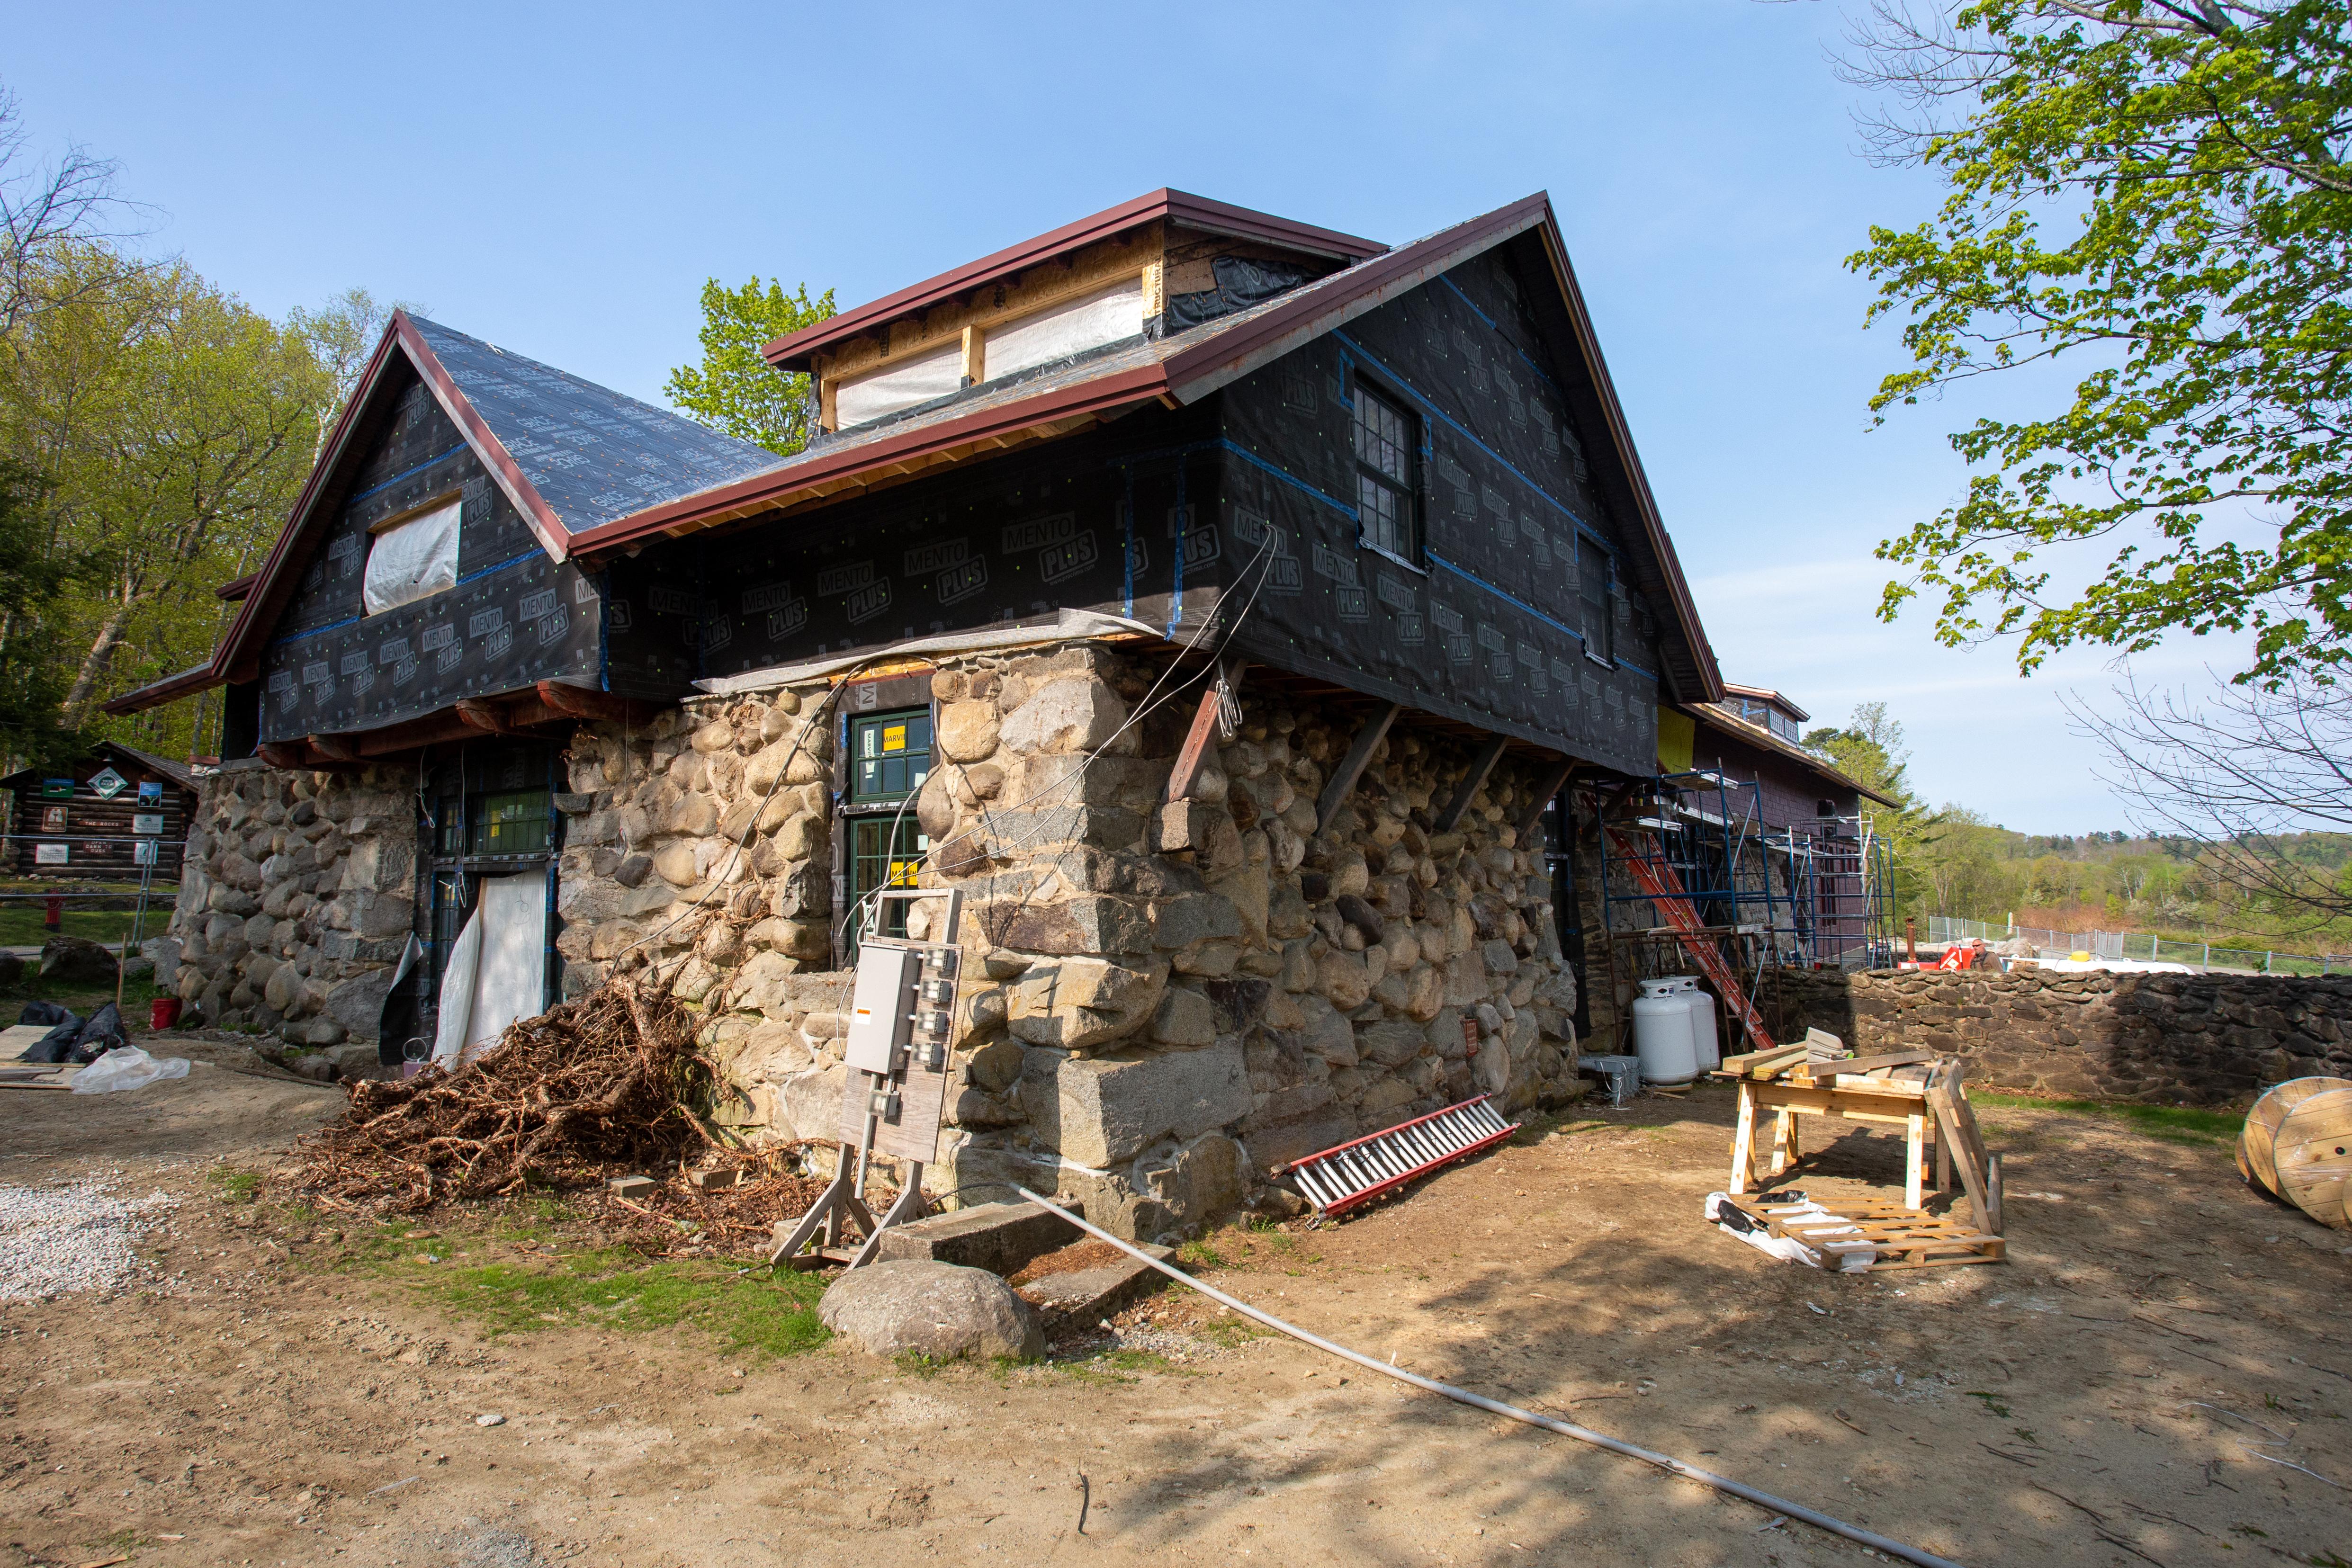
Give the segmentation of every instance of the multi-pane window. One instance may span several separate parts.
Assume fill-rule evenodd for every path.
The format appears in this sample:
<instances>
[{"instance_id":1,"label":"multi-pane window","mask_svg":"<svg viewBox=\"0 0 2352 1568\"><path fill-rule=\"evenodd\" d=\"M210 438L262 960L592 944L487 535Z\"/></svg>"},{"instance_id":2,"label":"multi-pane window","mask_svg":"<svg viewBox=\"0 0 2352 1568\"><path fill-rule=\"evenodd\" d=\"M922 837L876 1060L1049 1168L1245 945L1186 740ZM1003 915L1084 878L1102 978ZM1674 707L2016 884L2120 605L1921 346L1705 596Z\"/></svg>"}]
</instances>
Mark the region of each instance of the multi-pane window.
<instances>
[{"instance_id":1,"label":"multi-pane window","mask_svg":"<svg viewBox=\"0 0 2352 1568\"><path fill-rule=\"evenodd\" d=\"M857 717L852 723L853 769L849 796L853 802L895 802L920 789L930 770L931 719L926 709Z\"/></svg>"},{"instance_id":2,"label":"multi-pane window","mask_svg":"<svg viewBox=\"0 0 2352 1568\"><path fill-rule=\"evenodd\" d=\"M1596 542L1580 534L1576 540L1578 578L1582 612L1582 630L1587 654L1603 662L1613 662L1612 566L1609 553Z\"/></svg>"},{"instance_id":3,"label":"multi-pane window","mask_svg":"<svg viewBox=\"0 0 2352 1568\"><path fill-rule=\"evenodd\" d=\"M931 718L927 709L856 716L851 722L851 766L846 831L849 882L856 914L845 935L853 954L868 915L867 901L885 887L915 887L930 842L918 823L910 798L922 787L931 769ZM905 904L891 904L877 927L884 936L906 936Z\"/></svg>"},{"instance_id":4,"label":"multi-pane window","mask_svg":"<svg viewBox=\"0 0 2352 1568\"><path fill-rule=\"evenodd\" d=\"M1415 478L1416 444L1413 418L1402 408L1359 382L1355 389L1354 442L1358 474L1358 502L1360 542L1412 565L1421 564L1421 546Z\"/></svg>"}]
</instances>

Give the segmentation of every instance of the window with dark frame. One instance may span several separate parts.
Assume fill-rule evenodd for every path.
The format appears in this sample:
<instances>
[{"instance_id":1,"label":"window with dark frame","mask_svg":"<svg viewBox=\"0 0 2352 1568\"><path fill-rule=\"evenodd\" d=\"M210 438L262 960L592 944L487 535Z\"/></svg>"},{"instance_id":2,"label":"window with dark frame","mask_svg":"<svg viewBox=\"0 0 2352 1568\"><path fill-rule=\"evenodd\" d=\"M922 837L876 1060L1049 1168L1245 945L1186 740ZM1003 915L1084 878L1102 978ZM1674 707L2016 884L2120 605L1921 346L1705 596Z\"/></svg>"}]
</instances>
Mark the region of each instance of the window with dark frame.
<instances>
[{"instance_id":1,"label":"window with dark frame","mask_svg":"<svg viewBox=\"0 0 2352 1568\"><path fill-rule=\"evenodd\" d=\"M865 921L864 902L884 887L914 887L929 844L914 814L911 800L928 779L932 766L931 716L927 708L856 716L850 724L851 762L845 826L849 889L856 915L844 936L852 961ZM878 925L883 936L906 936L905 906L894 905Z\"/></svg>"},{"instance_id":2,"label":"window with dark frame","mask_svg":"<svg viewBox=\"0 0 2352 1568\"><path fill-rule=\"evenodd\" d=\"M436 1024L441 984L454 944L478 903L484 876L543 873L562 848L561 820L551 808L557 761L545 746L523 744L465 746L434 762L420 791L420 833L428 902L425 914L425 961L414 970L418 1026L428 1041Z\"/></svg>"},{"instance_id":3,"label":"window with dark frame","mask_svg":"<svg viewBox=\"0 0 2352 1568\"><path fill-rule=\"evenodd\" d=\"M1417 568L1423 565L1416 466L1418 445L1416 423L1410 412L1359 380L1355 385L1354 443L1358 474L1360 542Z\"/></svg>"},{"instance_id":4,"label":"window with dark frame","mask_svg":"<svg viewBox=\"0 0 2352 1568\"><path fill-rule=\"evenodd\" d=\"M1603 664L1613 664L1612 561L1609 552L1595 541L1580 534L1576 541L1578 579L1582 609L1584 645L1587 655Z\"/></svg>"}]
</instances>

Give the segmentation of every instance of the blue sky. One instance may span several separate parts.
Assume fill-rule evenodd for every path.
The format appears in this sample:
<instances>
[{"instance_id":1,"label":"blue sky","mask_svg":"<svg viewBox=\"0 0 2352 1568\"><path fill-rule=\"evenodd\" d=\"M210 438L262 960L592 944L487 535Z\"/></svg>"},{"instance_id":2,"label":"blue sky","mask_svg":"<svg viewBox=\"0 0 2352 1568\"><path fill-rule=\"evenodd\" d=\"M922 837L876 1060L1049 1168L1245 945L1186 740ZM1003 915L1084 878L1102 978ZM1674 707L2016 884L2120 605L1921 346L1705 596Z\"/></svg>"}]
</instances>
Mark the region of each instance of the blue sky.
<instances>
[{"instance_id":1,"label":"blue sky","mask_svg":"<svg viewBox=\"0 0 2352 1568\"><path fill-rule=\"evenodd\" d=\"M1864 162L1827 54L1843 24L1834 4L1679 0L1509 5L887 7L564 5L223 6L14 7L1 77L47 147L68 138L122 163L124 193L153 205L153 239L273 315L352 285L426 303L444 322L654 402L667 370L694 355L701 279L780 275L856 302L1162 184L1396 242L1541 189L1551 193L1644 462L1728 679L1780 687L1825 722L1882 698L1906 727L1921 789L2030 832L2124 826L2058 700L2067 689L2102 696L2111 678L2098 656L2072 656L2021 682L2005 649L1939 650L1921 616L1882 626L1874 543L1958 495L1964 472L1942 438L1973 406L1950 401L1870 432L1864 400L1900 353L1893 332L1861 328L1870 288L1841 266L1873 222L1911 224L1932 209L1932 183ZM2233 651L2192 642L2137 660L2142 676L2180 682Z\"/></svg>"}]
</instances>

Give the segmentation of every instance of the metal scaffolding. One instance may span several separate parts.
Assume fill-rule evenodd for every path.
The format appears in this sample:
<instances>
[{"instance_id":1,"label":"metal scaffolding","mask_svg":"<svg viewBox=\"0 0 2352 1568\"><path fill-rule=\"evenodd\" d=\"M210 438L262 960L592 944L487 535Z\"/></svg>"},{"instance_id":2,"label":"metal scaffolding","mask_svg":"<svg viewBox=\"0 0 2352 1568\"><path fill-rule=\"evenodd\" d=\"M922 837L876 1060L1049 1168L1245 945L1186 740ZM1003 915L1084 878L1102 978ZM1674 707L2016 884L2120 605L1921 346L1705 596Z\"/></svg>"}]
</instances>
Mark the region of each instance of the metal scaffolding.
<instances>
[{"instance_id":1,"label":"metal scaffolding","mask_svg":"<svg viewBox=\"0 0 2352 1568\"><path fill-rule=\"evenodd\" d=\"M1640 883L1648 879L1680 885L1699 921L1747 979L1751 996L1774 967L1878 967L1894 962L1893 906L1889 855L1871 814L1826 818L1777 829L1763 822L1761 788L1708 768L1664 775L1634 790L1612 824L1624 832L1623 849L1601 848L1601 900L1613 978L1622 983L1650 977L1657 961L1673 962L1671 944L1622 941L1662 929L1648 911L1630 908L1654 903ZM1636 860L1653 875L1636 876Z\"/></svg>"},{"instance_id":2,"label":"metal scaffolding","mask_svg":"<svg viewBox=\"0 0 2352 1568\"><path fill-rule=\"evenodd\" d=\"M1865 813L1819 819L1802 828L1794 825L1766 834L1762 841L1769 853L1780 857L1790 889L1795 938L1782 962L1851 969L1889 967L1895 961L1892 865L1887 842L1875 830L1874 816Z\"/></svg>"}]
</instances>

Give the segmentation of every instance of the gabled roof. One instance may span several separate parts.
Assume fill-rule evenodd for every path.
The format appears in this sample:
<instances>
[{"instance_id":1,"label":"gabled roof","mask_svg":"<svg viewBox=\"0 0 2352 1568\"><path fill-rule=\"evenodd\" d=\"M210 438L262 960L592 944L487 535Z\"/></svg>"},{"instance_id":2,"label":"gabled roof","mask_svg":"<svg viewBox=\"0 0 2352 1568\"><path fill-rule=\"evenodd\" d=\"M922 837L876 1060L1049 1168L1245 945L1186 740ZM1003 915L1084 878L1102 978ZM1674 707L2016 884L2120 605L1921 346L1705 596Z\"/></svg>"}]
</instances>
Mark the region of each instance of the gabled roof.
<instances>
[{"instance_id":1,"label":"gabled roof","mask_svg":"<svg viewBox=\"0 0 2352 1568\"><path fill-rule=\"evenodd\" d=\"M1478 255L1527 235L1534 236L1559 285L1557 323L1589 373L1597 402L1587 412L1616 456L1624 484L1611 498L1629 518L1643 547L1633 560L1634 583L1664 607L1682 645L1668 663L1675 695L1685 701L1720 701L1722 680L1624 419L1547 195L1538 193L1364 260L1248 308L1167 337L1111 347L1003 382L988 382L854 429L750 477L653 507L577 536L575 550L598 554L660 537L677 537L763 514L821 505L943 465L986 456L1013 445L1073 434L1119 410L1162 399L1190 403Z\"/></svg>"},{"instance_id":2,"label":"gabled roof","mask_svg":"<svg viewBox=\"0 0 2352 1568\"><path fill-rule=\"evenodd\" d=\"M782 461L768 451L432 321L396 311L331 434L320 459L262 568L217 591L241 607L212 660L105 704L108 713L134 712L233 679L241 679L299 583L318 534L341 502L393 402L420 378L551 558L567 559L578 536L656 504L773 467Z\"/></svg>"},{"instance_id":3,"label":"gabled roof","mask_svg":"<svg viewBox=\"0 0 2352 1568\"><path fill-rule=\"evenodd\" d=\"M933 308L942 302L1160 219L1194 230L1263 241L1295 251L1355 262L1386 251L1381 243L1303 224L1165 187L859 306L764 346L763 354L778 370L805 372L817 354L897 319Z\"/></svg>"},{"instance_id":4,"label":"gabled roof","mask_svg":"<svg viewBox=\"0 0 2352 1568\"><path fill-rule=\"evenodd\" d=\"M170 759L112 740L101 739L90 744L85 756L109 758L126 761L163 775L178 787L194 791L196 788L194 776L188 764ZM23 783L50 776L51 770L37 767L20 770L0 779L0 788L19 788Z\"/></svg>"},{"instance_id":5,"label":"gabled roof","mask_svg":"<svg viewBox=\"0 0 2352 1568\"><path fill-rule=\"evenodd\" d=\"M1685 704L1683 708L1701 725L1710 726L1761 750L1772 752L1841 787L1895 810L1901 804L1879 794L1817 754L1713 705Z\"/></svg>"}]
</instances>

